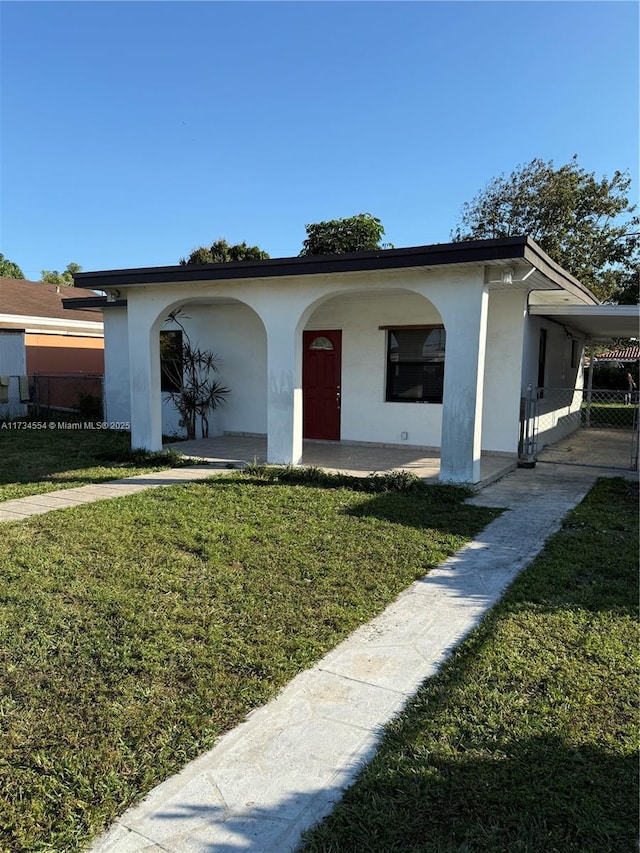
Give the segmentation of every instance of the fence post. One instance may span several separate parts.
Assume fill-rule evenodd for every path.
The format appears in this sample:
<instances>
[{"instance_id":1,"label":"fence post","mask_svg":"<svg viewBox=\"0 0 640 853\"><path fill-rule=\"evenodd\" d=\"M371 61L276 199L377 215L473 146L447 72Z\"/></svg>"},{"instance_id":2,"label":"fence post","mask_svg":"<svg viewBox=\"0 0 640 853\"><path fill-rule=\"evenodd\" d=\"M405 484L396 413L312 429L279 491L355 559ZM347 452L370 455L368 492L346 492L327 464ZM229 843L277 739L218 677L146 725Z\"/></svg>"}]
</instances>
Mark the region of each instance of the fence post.
<instances>
[{"instance_id":1,"label":"fence post","mask_svg":"<svg viewBox=\"0 0 640 853\"><path fill-rule=\"evenodd\" d=\"M595 351L595 347L592 345L590 349L590 360L588 381L587 388L587 394L585 418L585 427L588 428L591 426L591 408L592 396L593 376L596 362Z\"/></svg>"},{"instance_id":2,"label":"fence post","mask_svg":"<svg viewBox=\"0 0 640 853\"><path fill-rule=\"evenodd\" d=\"M39 417L40 415L40 402L39 375L36 371L33 375L33 394L34 414Z\"/></svg>"},{"instance_id":3,"label":"fence post","mask_svg":"<svg viewBox=\"0 0 640 853\"><path fill-rule=\"evenodd\" d=\"M532 384L527 385L527 395L524 399L524 415L522 456L518 463L518 467L525 468L534 468L536 463L535 454L535 427L534 423L535 413L535 403Z\"/></svg>"}]
</instances>

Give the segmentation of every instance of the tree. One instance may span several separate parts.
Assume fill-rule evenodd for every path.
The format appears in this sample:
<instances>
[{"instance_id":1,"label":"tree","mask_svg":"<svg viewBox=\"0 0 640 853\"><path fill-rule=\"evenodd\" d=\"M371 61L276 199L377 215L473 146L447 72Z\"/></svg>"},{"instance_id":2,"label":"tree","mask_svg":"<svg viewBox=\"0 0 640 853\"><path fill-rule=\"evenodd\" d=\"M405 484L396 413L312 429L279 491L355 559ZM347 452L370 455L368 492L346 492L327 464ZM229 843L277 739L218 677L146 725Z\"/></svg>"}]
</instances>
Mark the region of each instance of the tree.
<instances>
[{"instance_id":1,"label":"tree","mask_svg":"<svg viewBox=\"0 0 640 853\"><path fill-rule=\"evenodd\" d=\"M216 354L209 350L203 350L192 344L182 321L184 317L180 308L169 313L167 321L176 323L182 332L182 343L179 357L165 359L164 366L170 386L174 389L166 391L179 412L181 425L185 427L188 439L195 439L197 422L199 417L202 437L207 439L209 432L209 413L224 403L230 390L215 379L213 375L219 371L219 360Z\"/></svg>"},{"instance_id":2,"label":"tree","mask_svg":"<svg viewBox=\"0 0 640 853\"><path fill-rule=\"evenodd\" d=\"M464 205L457 228L451 235L454 241L527 235L537 242L547 254L590 289L603 301L616 301L622 295L628 275L638 262L638 235L640 219L634 215L635 207L630 205L628 195L631 180L627 172L616 171L611 179L605 177L598 179L580 167L575 154L568 164L555 168L552 160L535 159L525 165L520 165L507 177L503 174L491 181L485 189Z\"/></svg>"},{"instance_id":3,"label":"tree","mask_svg":"<svg viewBox=\"0 0 640 853\"><path fill-rule=\"evenodd\" d=\"M188 258L179 259L181 265L213 263L221 263L239 261L269 259L269 254L256 246L248 246L246 242L230 245L225 239L221 238L212 243L211 247L200 247L192 251Z\"/></svg>"},{"instance_id":4,"label":"tree","mask_svg":"<svg viewBox=\"0 0 640 853\"><path fill-rule=\"evenodd\" d=\"M25 280L25 277L22 271L18 265L4 257L5 256L0 252L0 276L2 277Z\"/></svg>"},{"instance_id":5,"label":"tree","mask_svg":"<svg viewBox=\"0 0 640 853\"><path fill-rule=\"evenodd\" d=\"M605 274L604 278L608 288L608 292L614 294L616 303L622 305L635 305L640 303L640 261L636 261L627 266L609 270Z\"/></svg>"},{"instance_id":6,"label":"tree","mask_svg":"<svg viewBox=\"0 0 640 853\"><path fill-rule=\"evenodd\" d=\"M50 271L46 270L42 270L41 275L41 281L55 285L72 286L73 284L73 276L82 270L82 267L78 263L70 262L62 273L61 273L56 270Z\"/></svg>"},{"instance_id":7,"label":"tree","mask_svg":"<svg viewBox=\"0 0 640 853\"><path fill-rule=\"evenodd\" d=\"M311 255L338 254L351 252L392 248L392 244L384 244L380 242L385 232L380 220L368 213L362 213L355 216L346 218L305 225L307 236L303 243L303 249L300 256Z\"/></svg>"}]
</instances>

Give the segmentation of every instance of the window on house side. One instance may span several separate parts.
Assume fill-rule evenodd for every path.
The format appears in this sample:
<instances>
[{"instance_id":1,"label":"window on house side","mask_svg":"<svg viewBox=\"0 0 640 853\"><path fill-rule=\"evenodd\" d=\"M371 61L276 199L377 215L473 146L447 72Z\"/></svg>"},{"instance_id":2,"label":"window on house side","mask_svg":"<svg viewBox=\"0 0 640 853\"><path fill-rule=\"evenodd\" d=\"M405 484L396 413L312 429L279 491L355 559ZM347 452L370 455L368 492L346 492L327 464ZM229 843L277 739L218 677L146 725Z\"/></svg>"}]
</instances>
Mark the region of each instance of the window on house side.
<instances>
[{"instance_id":1,"label":"window on house side","mask_svg":"<svg viewBox=\"0 0 640 853\"><path fill-rule=\"evenodd\" d=\"M162 330L160 336L161 392L167 392L180 391L182 387L183 367L183 334L181 330Z\"/></svg>"},{"instance_id":2,"label":"window on house side","mask_svg":"<svg viewBox=\"0 0 640 853\"><path fill-rule=\"evenodd\" d=\"M423 328L389 329L387 335L387 369L386 402L397 402L442 403L446 337L445 328L441 326Z\"/></svg>"},{"instance_id":3,"label":"window on house side","mask_svg":"<svg viewBox=\"0 0 640 853\"><path fill-rule=\"evenodd\" d=\"M539 342L538 363L537 385L538 391L537 395L540 400L544 395L544 390L546 370L547 338L547 329L541 329L540 332Z\"/></svg>"}]
</instances>

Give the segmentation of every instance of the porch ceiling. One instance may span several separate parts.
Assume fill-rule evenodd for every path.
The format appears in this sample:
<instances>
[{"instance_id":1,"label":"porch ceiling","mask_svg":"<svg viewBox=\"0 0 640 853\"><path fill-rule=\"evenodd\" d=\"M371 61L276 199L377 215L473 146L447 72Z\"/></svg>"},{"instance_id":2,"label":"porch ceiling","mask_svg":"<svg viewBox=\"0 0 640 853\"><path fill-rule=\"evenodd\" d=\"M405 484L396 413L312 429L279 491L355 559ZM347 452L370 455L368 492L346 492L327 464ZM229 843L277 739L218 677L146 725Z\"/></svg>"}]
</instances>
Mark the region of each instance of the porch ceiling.
<instances>
[{"instance_id":1,"label":"porch ceiling","mask_svg":"<svg viewBox=\"0 0 640 853\"><path fill-rule=\"evenodd\" d=\"M603 342L616 338L634 338L638 337L640 330L639 306L601 305L573 305L539 304L529 306L529 314L535 316L543 316L583 334L587 338L592 341Z\"/></svg>"}]
</instances>

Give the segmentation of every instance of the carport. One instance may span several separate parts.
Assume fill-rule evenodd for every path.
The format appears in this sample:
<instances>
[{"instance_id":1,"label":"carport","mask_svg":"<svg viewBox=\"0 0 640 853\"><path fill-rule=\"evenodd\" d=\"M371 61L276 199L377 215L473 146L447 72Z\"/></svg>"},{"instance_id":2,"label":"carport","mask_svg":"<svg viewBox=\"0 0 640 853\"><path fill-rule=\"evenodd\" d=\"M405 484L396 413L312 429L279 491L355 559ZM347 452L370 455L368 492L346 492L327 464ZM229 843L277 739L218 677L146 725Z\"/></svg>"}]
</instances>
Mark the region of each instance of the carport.
<instances>
[{"instance_id":1,"label":"carport","mask_svg":"<svg viewBox=\"0 0 640 853\"><path fill-rule=\"evenodd\" d=\"M589 370L588 385L583 388L528 388L524 402L523 431L526 440L525 455L528 463L543 462L638 470L638 394L631 396L625 391L593 389L593 370ZM580 334L584 337L591 364L596 361L595 348L598 344L609 344L621 339L637 339L639 330L639 306L602 305L594 306L570 305L531 305L529 314L563 326L568 337ZM564 407L565 411L562 438L546 444L540 438L550 426L547 422L547 410L554 413L556 428L563 417L561 413Z\"/></svg>"}]
</instances>

